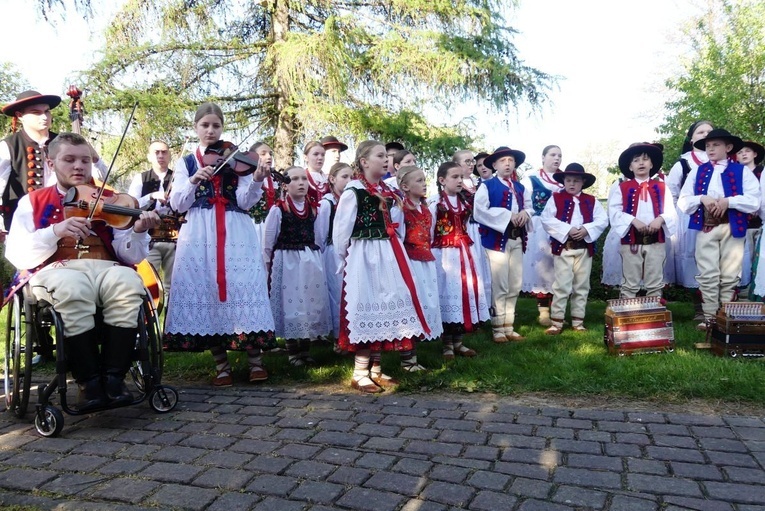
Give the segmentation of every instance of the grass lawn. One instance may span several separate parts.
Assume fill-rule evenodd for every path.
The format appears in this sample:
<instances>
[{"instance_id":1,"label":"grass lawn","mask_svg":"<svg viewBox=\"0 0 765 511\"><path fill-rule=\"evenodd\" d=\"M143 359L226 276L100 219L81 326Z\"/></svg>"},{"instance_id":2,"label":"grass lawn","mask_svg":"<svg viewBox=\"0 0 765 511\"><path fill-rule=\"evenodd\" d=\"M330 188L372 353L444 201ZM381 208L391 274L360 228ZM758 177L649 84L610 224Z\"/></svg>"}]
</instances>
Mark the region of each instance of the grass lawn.
<instances>
[{"instance_id":1,"label":"grass lawn","mask_svg":"<svg viewBox=\"0 0 765 511\"><path fill-rule=\"evenodd\" d=\"M384 371L401 380L400 391L481 391L508 394L540 391L569 396L605 395L617 397L678 401L693 398L740 401L765 405L765 366L760 359L725 359L712 355L710 351L694 349L694 343L704 341L704 334L695 330L692 305L688 303L670 303L675 325L676 349L674 353L621 357L608 355L603 342L604 301L595 301L588 305L586 325L590 330L584 334L566 331L559 337L544 336L544 328L536 325L536 302L522 297L519 301L517 323L527 340L521 343L493 344L488 327L465 338L466 344L479 352L474 359L459 358L447 364L441 359L441 342L422 343L417 347L420 363L432 370L426 373L405 374L399 369L399 356L394 353L383 354ZM290 367L284 353L266 355L265 364L271 376L269 384L287 384L294 382L325 384L347 384L352 374L352 359L336 356L327 345L312 349L320 367L308 369ZM212 360L209 354L168 353L166 357L166 376L174 380L204 380L213 377ZM244 381L247 373L246 355L231 352L230 357L235 363L235 376Z\"/></svg>"},{"instance_id":2,"label":"grass lawn","mask_svg":"<svg viewBox=\"0 0 765 511\"><path fill-rule=\"evenodd\" d=\"M678 402L693 398L765 405L765 366L762 359L733 359L716 357L707 350L696 350L693 344L704 340L704 334L696 331L691 303L669 303L675 324L676 349L674 353L621 357L608 355L603 342L604 301L593 301L588 305L586 325L590 330L584 334L567 331L557 337L544 336L544 328L536 324L536 301L522 297L519 301L516 323L527 340L521 343L493 344L488 327L465 338L465 343L479 352L474 359L459 358L447 364L441 359L441 342L421 343L418 348L419 362L431 370L426 373L407 374L400 371L398 354L385 352L383 359L384 371L402 381L399 391L491 392L506 395L530 392L545 392L569 397L604 396ZM352 372L352 358L336 356L328 345L313 348L313 355L321 365L313 369L290 367L285 353L266 354L265 365L270 374L269 385L288 385L294 382L322 385L335 384L348 385ZM209 353L166 353L165 379L182 387L183 381L206 382L213 376L213 362ZM247 369L246 353L229 352L237 381L246 381ZM35 371L53 371L52 363ZM5 313L3 309L2 326L4 330Z\"/></svg>"}]
</instances>

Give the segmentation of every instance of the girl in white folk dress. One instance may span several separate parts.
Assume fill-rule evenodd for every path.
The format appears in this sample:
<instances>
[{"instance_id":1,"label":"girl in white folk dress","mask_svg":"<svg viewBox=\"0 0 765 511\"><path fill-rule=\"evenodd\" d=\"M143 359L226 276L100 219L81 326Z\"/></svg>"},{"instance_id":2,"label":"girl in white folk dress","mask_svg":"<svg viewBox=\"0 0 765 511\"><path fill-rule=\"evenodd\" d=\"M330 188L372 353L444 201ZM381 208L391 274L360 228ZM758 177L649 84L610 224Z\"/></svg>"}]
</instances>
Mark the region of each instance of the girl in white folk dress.
<instances>
[{"instance_id":1,"label":"girl in white folk dress","mask_svg":"<svg viewBox=\"0 0 765 511\"><path fill-rule=\"evenodd\" d=\"M539 324L547 327L551 326L550 315L550 307L552 296L552 287L555 277L549 236L542 227L540 215L553 193L562 189L562 185L553 179L553 174L559 171L562 160L562 151L558 145L548 145L543 149L542 158L542 167L537 171L525 176L521 183L526 190L530 190L531 200L534 213L531 219L532 230L528 231L528 235L526 251L523 257L523 276L522 291L534 294L537 299L538 315Z\"/></svg>"},{"instance_id":2,"label":"girl in white folk dress","mask_svg":"<svg viewBox=\"0 0 765 511\"><path fill-rule=\"evenodd\" d=\"M476 171L477 159L473 157L473 153L468 150L459 150L452 155L452 162L456 163L460 168L462 173L462 188L460 195L469 203L471 214L467 227L467 232L476 247L481 247L480 224L473 218L472 211L475 196L478 187L480 183L476 176ZM475 250L478 257L475 262L479 278L483 284L484 288L484 295L488 304L491 304L492 291L491 290L491 270L488 258L483 250Z\"/></svg>"},{"instance_id":3,"label":"girl in white folk dress","mask_svg":"<svg viewBox=\"0 0 765 511\"><path fill-rule=\"evenodd\" d=\"M269 211L281 197L281 191L269 172L265 178L262 185L262 193L261 197L255 205L248 211L253 221L259 241L263 239L264 223ZM269 168L273 166L273 155L271 147L262 142L255 142L248 151L257 153L260 164Z\"/></svg>"},{"instance_id":4,"label":"girl in white folk dress","mask_svg":"<svg viewBox=\"0 0 765 511\"><path fill-rule=\"evenodd\" d=\"M430 203L430 212L434 219L432 243L438 276L439 300L443 326L443 355L446 360L453 359L455 355L472 358L477 353L463 344L462 340L463 334L473 332L479 327L479 323L490 319L483 283L478 271L479 257L484 257L483 250L479 252L467 232L468 219L472 216L472 204L462 196L462 169L452 161L441 165L436 173L440 192L438 200Z\"/></svg>"},{"instance_id":5,"label":"girl in white folk dress","mask_svg":"<svg viewBox=\"0 0 765 511\"><path fill-rule=\"evenodd\" d=\"M351 180L352 170L348 164L340 162L331 167L329 173L329 179L331 191L322 198L320 205L316 222L317 226L317 243L321 248L329 298L332 330L337 350L337 340L339 336L341 290L342 290L342 274L343 262L338 255L332 240L333 232L332 228L338 201L347 184Z\"/></svg>"},{"instance_id":6,"label":"girl in white folk dress","mask_svg":"<svg viewBox=\"0 0 765 511\"><path fill-rule=\"evenodd\" d=\"M431 250L433 226L434 221L426 202L427 186L424 171L415 166L404 166L397 170L398 187L404 195L402 205L393 205L394 217L403 216L404 221L398 227L399 237L404 240L404 245L412 266L422 307L431 332L424 340L436 340L443 332L440 310L438 287L438 279L434 255ZM414 339L412 350L400 352L402 369L407 372L416 372L426 369L418 363L416 353L416 343Z\"/></svg>"},{"instance_id":7,"label":"girl in white folk dress","mask_svg":"<svg viewBox=\"0 0 765 511\"><path fill-rule=\"evenodd\" d=\"M364 141L358 147L354 164L359 177L347 185L338 203L333 226L333 245L345 263L342 297L339 347L355 353L352 387L365 393L376 393L398 382L381 372L380 361L381 350L410 351L413 347L412 340L430 334L418 294L411 265L401 242L396 235L394 222L401 224L402 218L391 218L390 209L397 196L390 188L381 181L387 170L388 161L385 146L378 141Z\"/></svg>"},{"instance_id":8,"label":"girl in white folk dress","mask_svg":"<svg viewBox=\"0 0 765 511\"><path fill-rule=\"evenodd\" d=\"M216 104L206 103L200 106L195 114L194 128L201 142L197 150L177 161L170 197L171 208L186 213L186 221L179 235L164 337L165 348L169 350L196 351L210 350L216 363L215 386L232 386L231 368L227 358L226 349L248 351L249 382L264 381L268 376L261 362L261 350L275 347L274 324L268 297L267 280L259 239L247 211L260 199L262 182L269 169L261 165L250 176L238 176L226 167L214 175L215 168L204 163L205 151L220 141L224 124L223 113Z\"/></svg>"},{"instance_id":9,"label":"girl in white folk dress","mask_svg":"<svg viewBox=\"0 0 765 511\"><path fill-rule=\"evenodd\" d=\"M316 209L305 199L309 186L307 176L302 167L291 167L285 172L291 181L285 185L285 198L270 209L265 222L263 252L270 277L270 300L274 318L276 335L285 339L290 364L294 366L314 365L315 361L310 356L310 342L331 332L329 298L322 256L318 242L319 235L316 223Z\"/></svg>"}]
</instances>

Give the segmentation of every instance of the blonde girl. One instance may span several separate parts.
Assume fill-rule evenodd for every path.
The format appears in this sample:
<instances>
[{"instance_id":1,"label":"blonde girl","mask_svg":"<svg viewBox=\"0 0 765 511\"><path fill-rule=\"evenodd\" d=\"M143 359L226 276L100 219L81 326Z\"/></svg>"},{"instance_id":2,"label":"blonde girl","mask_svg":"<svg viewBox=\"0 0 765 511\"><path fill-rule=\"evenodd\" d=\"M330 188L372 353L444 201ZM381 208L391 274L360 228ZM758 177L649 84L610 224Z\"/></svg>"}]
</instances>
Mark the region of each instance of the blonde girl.
<instances>
[{"instance_id":1,"label":"blonde girl","mask_svg":"<svg viewBox=\"0 0 765 511\"><path fill-rule=\"evenodd\" d=\"M395 231L394 222L400 224L401 218L391 218L390 209L397 196L381 181L389 166L385 146L379 142L370 140L359 145L354 163L360 177L350 182L340 197L333 226L333 244L345 265L342 296L339 346L355 353L352 387L366 393L376 393L398 383L382 372L379 361L381 350L410 351L413 347L412 339L430 334L414 280L414 275L406 252Z\"/></svg>"},{"instance_id":2,"label":"blonde girl","mask_svg":"<svg viewBox=\"0 0 765 511\"><path fill-rule=\"evenodd\" d=\"M420 299L427 322L432 332L423 340L433 340L438 338L443 331L441 318L438 289L438 280L434 255L431 250L433 219L426 201L427 185L424 171L416 166L405 166L398 169L397 176L399 188L404 195L403 204L392 207L395 215L403 215L404 221L399 228L399 237L404 240L404 246L411 262ZM400 352L402 369L408 372L423 371L424 367L418 364L415 349L416 344L413 343L413 350Z\"/></svg>"}]
</instances>

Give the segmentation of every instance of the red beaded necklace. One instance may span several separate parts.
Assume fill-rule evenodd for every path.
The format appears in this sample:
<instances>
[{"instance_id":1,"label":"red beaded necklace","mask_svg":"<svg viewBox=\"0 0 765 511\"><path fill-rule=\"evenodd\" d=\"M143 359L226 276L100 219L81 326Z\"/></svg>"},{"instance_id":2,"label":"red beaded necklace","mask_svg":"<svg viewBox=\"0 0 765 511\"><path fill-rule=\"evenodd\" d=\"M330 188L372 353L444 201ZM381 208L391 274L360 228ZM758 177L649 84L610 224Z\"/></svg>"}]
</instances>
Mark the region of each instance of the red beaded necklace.
<instances>
[{"instance_id":1,"label":"red beaded necklace","mask_svg":"<svg viewBox=\"0 0 765 511\"><path fill-rule=\"evenodd\" d=\"M302 211L297 208L294 202L289 194L288 194L286 199L291 212L299 219L304 219L308 217L310 209L309 208L309 204L305 200Z\"/></svg>"}]
</instances>

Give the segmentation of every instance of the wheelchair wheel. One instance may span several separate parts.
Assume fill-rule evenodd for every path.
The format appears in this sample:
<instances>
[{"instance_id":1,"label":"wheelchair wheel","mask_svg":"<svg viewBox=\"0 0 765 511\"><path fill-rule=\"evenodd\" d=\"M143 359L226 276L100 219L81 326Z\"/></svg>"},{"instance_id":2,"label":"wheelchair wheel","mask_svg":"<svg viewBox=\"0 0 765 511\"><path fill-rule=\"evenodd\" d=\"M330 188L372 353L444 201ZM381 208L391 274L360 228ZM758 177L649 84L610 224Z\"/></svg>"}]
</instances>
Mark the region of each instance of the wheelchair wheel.
<instances>
[{"instance_id":1,"label":"wheelchair wheel","mask_svg":"<svg viewBox=\"0 0 765 511\"><path fill-rule=\"evenodd\" d=\"M8 309L6 335L4 372L5 376L4 385L6 408L20 418L26 414L30 392L33 353L31 332L28 328L31 314L31 307L23 302L21 294L17 292L9 304Z\"/></svg>"},{"instance_id":2,"label":"wheelchair wheel","mask_svg":"<svg viewBox=\"0 0 765 511\"><path fill-rule=\"evenodd\" d=\"M147 300L144 304L144 319L146 327L147 345L149 352L150 362L153 373L155 383L161 382L163 373L164 355L162 341L162 334L158 312L151 300Z\"/></svg>"},{"instance_id":3,"label":"wheelchair wheel","mask_svg":"<svg viewBox=\"0 0 765 511\"><path fill-rule=\"evenodd\" d=\"M43 409L36 414L35 421L35 427L38 433L44 437L55 437L59 435L63 428L64 424L64 417L62 411L55 407L47 404Z\"/></svg>"},{"instance_id":4,"label":"wheelchair wheel","mask_svg":"<svg viewBox=\"0 0 765 511\"><path fill-rule=\"evenodd\" d=\"M158 413L166 413L172 411L178 403L179 395L176 389L174 387L158 385L151 393L149 397L149 404L154 411Z\"/></svg>"}]
</instances>

